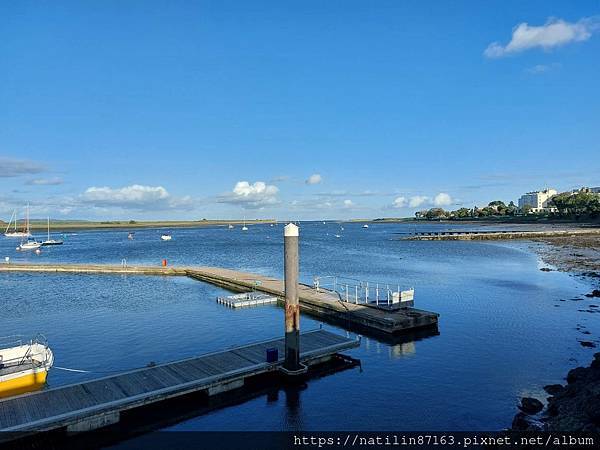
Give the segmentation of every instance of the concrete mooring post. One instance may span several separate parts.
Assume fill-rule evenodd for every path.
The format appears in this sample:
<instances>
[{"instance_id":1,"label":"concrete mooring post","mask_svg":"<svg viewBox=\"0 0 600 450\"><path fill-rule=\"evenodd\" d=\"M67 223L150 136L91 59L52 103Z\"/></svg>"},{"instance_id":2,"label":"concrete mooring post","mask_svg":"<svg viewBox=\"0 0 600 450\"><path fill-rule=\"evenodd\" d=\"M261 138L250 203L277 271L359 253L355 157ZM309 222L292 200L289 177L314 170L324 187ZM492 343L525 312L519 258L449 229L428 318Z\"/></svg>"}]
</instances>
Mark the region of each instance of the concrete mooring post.
<instances>
[{"instance_id":1,"label":"concrete mooring post","mask_svg":"<svg viewBox=\"0 0 600 450\"><path fill-rule=\"evenodd\" d=\"M304 372L305 368L300 362L299 356L300 352L299 343L300 345L300 311L298 293L299 259L299 228L295 225L291 223L284 227L284 260L285 282L285 354L284 371L291 374Z\"/></svg>"}]
</instances>

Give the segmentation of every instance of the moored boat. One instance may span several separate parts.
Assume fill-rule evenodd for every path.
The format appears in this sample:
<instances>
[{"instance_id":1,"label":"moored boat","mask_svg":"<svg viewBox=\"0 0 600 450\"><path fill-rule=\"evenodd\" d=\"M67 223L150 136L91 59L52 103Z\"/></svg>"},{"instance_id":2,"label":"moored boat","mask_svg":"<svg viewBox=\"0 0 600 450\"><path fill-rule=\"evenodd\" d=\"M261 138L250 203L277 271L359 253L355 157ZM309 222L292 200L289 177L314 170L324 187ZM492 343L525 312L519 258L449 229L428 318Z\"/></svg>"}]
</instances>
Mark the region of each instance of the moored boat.
<instances>
[{"instance_id":1,"label":"moored boat","mask_svg":"<svg viewBox=\"0 0 600 450\"><path fill-rule=\"evenodd\" d=\"M161 236L161 240L166 241L170 241L172 238L171 234L167 233L163 233Z\"/></svg>"},{"instance_id":2,"label":"moored boat","mask_svg":"<svg viewBox=\"0 0 600 450\"><path fill-rule=\"evenodd\" d=\"M29 239L26 241L21 243L17 248L18 251L33 250L39 249L42 245L42 243L37 241L34 239Z\"/></svg>"},{"instance_id":3,"label":"moored boat","mask_svg":"<svg viewBox=\"0 0 600 450\"><path fill-rule=\"evenodd\" d=\"M50 239L49 216L48 218L47 225L47 240L41 242L41 246L43 246L62 245L63 241L62 240Z\"/></svg>"},{"instance_id":4,"label":"moored boat","mask_svg":"<svg viewBox=\"0 0 600 450\"><path fill-rule=\"evenodd\" d=\"M0 339L0 397L26 392L41 387L46 381L48 371L53 365L54 357L45 337L41 335L37 336L25 343L20 336L13 336Z\"/></svg>"},{"instance_id":5,"label":"moored boat","mask_svg":"<svg viewBox=\"0 0 600 450\"><path fill-rule=\"evenodd\" d=\"M26 238L31 237L31 234L28 228L22 231L18 231L17 227L17 223L16 210L14 210L9 221L4 234L5 237L18 238ZM11 223L12 225L14 221L14 227L12 231L10 231Z\"/></svg>"}]
</instances>

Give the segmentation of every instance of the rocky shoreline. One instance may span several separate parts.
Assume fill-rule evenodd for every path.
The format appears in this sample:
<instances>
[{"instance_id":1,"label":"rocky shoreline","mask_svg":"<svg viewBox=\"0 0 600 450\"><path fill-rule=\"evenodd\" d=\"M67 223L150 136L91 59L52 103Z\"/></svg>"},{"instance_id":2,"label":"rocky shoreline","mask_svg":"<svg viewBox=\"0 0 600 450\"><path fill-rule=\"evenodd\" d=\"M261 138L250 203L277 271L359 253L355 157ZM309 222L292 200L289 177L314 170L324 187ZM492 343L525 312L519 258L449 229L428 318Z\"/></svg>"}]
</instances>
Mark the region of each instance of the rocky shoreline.
<instances>
[{"instance_id":1,"label":"rocky shoreline","mask_svg":"<svg viewBox=\"0 0 600 450\"><path fill-rule=\"evenodd\" d=\"M511 429L523 431L563 431L600 432L600 353L596 353L589 367L578 367L569 371L566 378L567 385L556 384L545 386L544 390L550 395L547 399L547 407L538 399L527 397L522 399L519 407L520 411L514 418ZM594 286L600 286L600 236L572 236L571 237L547 238L536 240L548 245L537 245L534 249L545 263L553 266L558 270L571 273L575 276L584 278ZM585 297L592 299L600 296L600 289L592 289ZM586 312L600 312L598 305L590 304L588 310L580 310ZM583 340L579 343L585 347L596 347L595 342ZM577 329L584 334L590 334L579 324ZM549 271L554 269L543 266L540 270Z\"/></svg>"},{"instance_id":2,"label":"rocky shoreline","mask_svg":"<svg viewBox=\"0 0 600 450\"><path fill-rule=\"evenodd\" d=\"M545 391L551 395L548 399L548 407L543 411L543 404L539 400L530 398L523 398L519 407L521 411L515 417L512 424L512 430L529 431L542 431L600 432L600 353L596 353L590 367L578 367L568 372L566 385L550 385L544 387ZM543 417L538 415L543 412Z\"/></svg>"},{"instance_id":3,"label":"rocky shoreline","mask_svg":"<svg viewBox=\"0 0 600 450\"><path fill-rule=\"evenodd\" d=\"M583 277L594 284L600 285L600 236L595 236L591 235L587 236L582 235L580 236L572 236L558 237L534 239L534 242L539 242L547 245L538 245L533 248L545 263L554 266L557 270L572 273L576 276Z\"/></svg>"}]
</instances>

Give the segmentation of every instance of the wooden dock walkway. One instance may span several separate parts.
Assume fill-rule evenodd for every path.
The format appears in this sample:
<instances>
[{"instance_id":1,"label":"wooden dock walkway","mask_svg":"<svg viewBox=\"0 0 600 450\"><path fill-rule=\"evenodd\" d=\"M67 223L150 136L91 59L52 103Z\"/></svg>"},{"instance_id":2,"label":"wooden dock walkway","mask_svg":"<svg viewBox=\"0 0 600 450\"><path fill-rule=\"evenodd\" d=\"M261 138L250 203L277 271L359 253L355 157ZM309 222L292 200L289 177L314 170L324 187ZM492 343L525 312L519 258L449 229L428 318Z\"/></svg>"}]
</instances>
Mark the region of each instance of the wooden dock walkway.
<instances>
[{"instance_id":1,"label":"wooden dock walkway","mask_svg":"<svg viewBox=\"0 0 600 450\"><path fill-rule=\"evenodd\" d=\"M279 370L284 358L284 339L280 338L232 348L187 359L129 371L116 375L80 383L58 387L0 400L0 432L37 432L64 429L68 431L86 431L117 423L122 412L195 392L202 391L210 396L242 387L247 378ZM339 351L359 346L360 342L323 330L317 330L301 334L301 362L308 366L324 362ZM273 363L266 362L266 350L270 348L278 348L279 361ZM10 439L12 435L0 433L0 439Z\"/></svg>"},{"instance_id":2,"label":"wooden dock walkway","mask_svg":"<svg viewBox=\"0 0 600 450\"><path fill-rule=\"evenodd\" d=\"M439 314L414 308L395 310L383 310L370 305L342 302L336 294L322 290L318 292L311 286L300 284L298 289L301 311L321 319L363 332L394 333L426 327L437 327ZM21 264L12 262L8 264L0 264L0 272L35 272L58 273L118 274L178 276L186 276L236 292L245 292L254 290L284 298L284 280L271 277L228 269L212 267L169 267L74 264Z\"/></svg>"}]
</instances>

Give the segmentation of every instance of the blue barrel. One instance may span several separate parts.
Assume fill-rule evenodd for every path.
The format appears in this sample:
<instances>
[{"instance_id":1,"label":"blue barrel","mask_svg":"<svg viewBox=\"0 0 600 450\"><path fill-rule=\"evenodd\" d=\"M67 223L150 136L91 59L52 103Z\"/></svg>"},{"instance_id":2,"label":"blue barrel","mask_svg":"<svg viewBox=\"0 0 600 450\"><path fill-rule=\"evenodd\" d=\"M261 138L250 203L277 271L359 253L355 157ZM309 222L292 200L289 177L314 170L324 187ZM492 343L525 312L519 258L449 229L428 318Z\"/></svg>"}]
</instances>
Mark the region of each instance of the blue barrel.
<instances>
[{"instance_id":1,"label":"blue barrel","mask_svg":"<svg viewBox=\"0 0 600 450\"><path fill-rule=\"evenodd\" d=\"M266 349L266 361L269 363L276 363L278 360L278 349L276 348L270 348Z\"/></svg>"}]
</instances>

